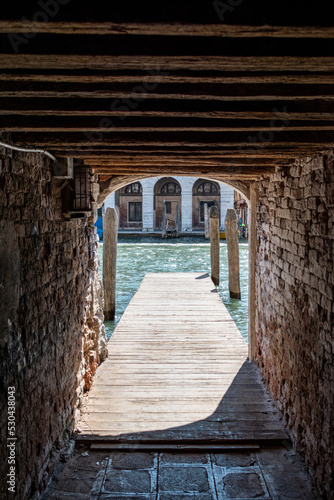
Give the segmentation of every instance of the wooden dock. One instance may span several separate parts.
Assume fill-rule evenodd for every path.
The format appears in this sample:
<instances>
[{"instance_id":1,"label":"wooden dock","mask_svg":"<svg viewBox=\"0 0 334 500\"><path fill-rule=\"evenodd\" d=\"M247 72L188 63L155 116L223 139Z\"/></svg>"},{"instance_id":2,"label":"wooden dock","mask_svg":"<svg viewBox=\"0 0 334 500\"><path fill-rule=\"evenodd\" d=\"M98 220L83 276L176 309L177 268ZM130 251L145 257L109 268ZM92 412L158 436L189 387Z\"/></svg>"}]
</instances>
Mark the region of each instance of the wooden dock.
<instances>
[{"instance_id":1,"label":"wooden dock","mask_svg":"<svg viewBox=\"0 0 334 500\"><path fill-rule=\"evenodd\" d=\"M188 446L246 444L275 444L288 438L278 414L262 382L257 368L247 360L247 345L221 300L208 274L188 273L160 273L146 275L140 287L124 313L109 343L109 357L97 371L93 387L89 395L80 426L82 433L78 435L78 441L113 444L122 443L126 446L169 446L173 443Z\"/></svg>"}]
</instances>

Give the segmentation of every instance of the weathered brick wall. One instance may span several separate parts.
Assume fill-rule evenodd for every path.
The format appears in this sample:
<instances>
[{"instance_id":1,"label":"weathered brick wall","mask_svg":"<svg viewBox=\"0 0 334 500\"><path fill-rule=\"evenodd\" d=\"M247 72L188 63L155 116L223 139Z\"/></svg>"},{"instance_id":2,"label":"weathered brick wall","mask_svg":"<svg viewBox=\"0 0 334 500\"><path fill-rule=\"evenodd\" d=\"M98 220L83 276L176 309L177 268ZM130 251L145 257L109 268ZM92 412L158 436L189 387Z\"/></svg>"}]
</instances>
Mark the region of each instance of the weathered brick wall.
<instances>
[{"instance_id":1,"label":"weathered brick wall","mask_svg":"<svg viewBox=\"0 0 334 500\"><path fill-rule=\"evenodd\" d=\"M163 196L158 194L155 198L155 230L161 230L162 228L163 212L164 200L171 203L171 213L166 215L166 219L170 219L170 228L173 229L175 228L176 216L176 207L179 203L180 211L180 220L182 223L182 199L180 195L167 195Z\"/></svg>"},{"instance_id":2,"label":"weathered brick wall","mask_svg":"<svg viewBox=\"0 0 334 500\"><path fill-rule=\"evenodd\" d=\"M131 222L128 220L129 216L128 211L128 202L142 202L142 196L135 195L131 195L127 196L128 195L121 194L119 197L119 229L125 229L142 230L142 221Z\"/></svg>"},{"instance_id":3,"label":"weathered brick wall","mask_svg":"<svg viewBox=\"0 0 334 500\"><path fill-rule=\"evenodd\" d=\"M333 325L334 313L333 295L334 275L333 259L334 251L334 152L299 162L287 169L282 169L260 182L260 195L258 209L258 243L256 288L257 300L257 324L258 360L265 378L285 417L298 450L304 454L312 476L321 492L325 492L325 498L333 498L333 474L334 370L333 363L334 341Z\"/></svg>"},{"instance_id":4,"label":"weathered brick wall","mask_svg":"<svg viewBox=\"0 0 334 500\"><path fill-rule=\"evenodd\" d=\"M217 195L216 195L193 196L192 211L193 228L196 229L203 229L204 227L204 221L200 221L200 205L202 201L207 202L211 202L215 201L218 207L220 206L220 198L219 194ZM210 207L209 210L210 212Z\"/></svg>"},{"instance_id":5,"label":"weathered brick wall","mask_svg":"<svg viewBox=\"0 0 334 500\"><path fill-rule=\"evenodd\" d=\"M89 386L99 360L106 355L102 308L102 291L97 269L97 239L94 227L85 220L63 221L59 188L60 181L51 180L50 159L38 154L10 152L0 149L0 303L1 409L1 491L7 492L6 475L8 470L6 442L7 436L7 387L15 386L16 402L16 498L38 498L39 492L45 485L73 426L74 418L83 393L84 385ZM15 498L10 493L7 498Z\"/></svg>"}]
</instances>

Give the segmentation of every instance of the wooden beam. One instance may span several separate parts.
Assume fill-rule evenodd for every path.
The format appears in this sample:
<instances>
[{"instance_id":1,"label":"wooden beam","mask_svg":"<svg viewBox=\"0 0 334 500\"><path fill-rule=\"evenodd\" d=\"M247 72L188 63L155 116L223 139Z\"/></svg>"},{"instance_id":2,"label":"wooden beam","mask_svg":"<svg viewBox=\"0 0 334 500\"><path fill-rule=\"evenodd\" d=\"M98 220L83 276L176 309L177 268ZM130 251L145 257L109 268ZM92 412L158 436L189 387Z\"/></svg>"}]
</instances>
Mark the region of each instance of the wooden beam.
<instances>
[{"instance_id":1,"label":"wooden beam","mask_svg":"<svg viewBox=\"0 0 334 500\"><path fill-rule=\"evenodd\" d=\"M93 170L95 174L109 175L133 175L134 173L144 175L159 176L162 170L165 174L175 175L179 175L181 174L199 176L204 175L213 175L218 174L227 177L232 175L235 176L237 175L243 178L255 178L275 171L275 165L264 165L250 166L246 164L242 165L229 166L223 165L220 167L200 166L196 168L195 166L187 165L178 167L171 165L163 165L155 167L149 167L133 166L128 169L110 166L109 168L96 165L93 166Z\"/></svg>"},{"instance_id":2,"label":"wooden beam","mask_svg":"<svg viewBox=\"0 0 334 500\"><path fill-rule=\"evenodd\" d=\"M184 161L180 160L178 163L174 162L159 162L146 164L140 161L127 164L120 164L103 158L102 160L94 160L90 159L88 163L91 167L108 170L112 169L117 170L121 170L124 172L130 171L134 168L148 170L146 171L155 170L161 168L176 170L176 171L190 168L195 171L205 169L217 169L231 167L244 167L256 169L269 167L278 164L279 160L273 160L270 162L263 162L259 159L257 162L250 158L246 158L242 160L236 160L233 162L227 162L223 160L216 163L204 162L200 160L191 162Z\"/></svg>"},{"instance_id":3,"label":"wooden beam","mask_svg":"<svg viewBox=\"0 0 334 500\"><path fill-rule=\"evenodd\" d=\"M190 154L185 153L181 155L173 154L165 154L161 153L157 155L149 154L149 155L142 153L136 156L128 155L121 153L118 154L110 153L108 159L91 156L86 162L91 165L91 160L100 164L105 164L117 166L128 166L130 167L134 165L162 165L166 164L179 165L190 164L195 165L199 163L202 165L220 165L223 163L226 165L234 165L238 163L246 163L250 165L259 163L260 161L262 165L277 163L277 157L273 154L271 157L261 158L261 160L247 156L232 157L206 154Z\"/></svg>"},{"instance_id":4,"label":"wooden beam","mask_svg":"<svg viewBox=\"0 0 334 500\"><path fill-rule=\"evenodd\" d=\"M139 134L147 132L154 134L171 133L177 132L180 133L211 133L213 134L231 132L245 132L252 135L257 133L262 134L267 133L271 136L274 133L281 133L283 127L270 127L266 126L260 127L207 127L165 127L161 126L133 127L115 127L114 129L98 127L79 127L53 126L45 123L44 126L22 126L18 125L6 126L0 126L0 132L5 132L56 133L80 133L95 134L132 133L137 133ZM284 131L287 135L290 132L312 132L319 131L330 132L334 131L334 124L329 124L320 126L304 126L284 127ZM268 142L266 140L262 142Z\"/></svg>"},{"instance_id":5,"label":"wooden beam","mask_svg":"<svg viewBox=\"0 0 334 500\"><path fill-rule=\"evenodd\" d=\"M320 75L316 83L253 83L249 81L245 83L231 83L181 82L165 83L157 79L153 82L147 82L144 77L134 82L96 82L84 83L80 81L71 83L63 82L36 82L9 80L0 82L0 98L55 98L79 98L134 99L140 102L144 99L192 99L228 101L232 98L241 101L245 100L274 101L284 99L290 101L299 100L328 99L333 98L334 94L333 86L334 77L330 83L322 83Z\"/></svg>"},{"instance_id":6,"label":"wooden beam","mask_svg":"<svg viewBox=\"0 0 334 500\"><path fill-rule=\"evenodd\" d=\"M270 38L334 38L334 27L295 26L297 27L286 26L258 26L215 24L196 24L174 23L114 23L106 22L102 23L94 22L35 22L0 20L0 33L42 33L96 35L100 36L105 35L125 35L136 36L140 35L149 36L159 35L170 36L222 37L235 38L263 37Z\"/></svg>"},{"instance_id":7,"label":"wooden beam","mask_svg":"<svg viewBox=\"0 0 334 500\"><path fill-rule=\"evenodd\" d=\"M85 69L98 70L109 69L125 71L146 68L153 71L162 71L185 70L197 71L214 70L218 67L224 72L231 71L235 72L244 71L256 72L261 71L266 73L277 72L309 72L307 71L329 73L334 71L334 57L321 57L265 56L261 57L251 56L242 57L238 56L192 56L120 55L113 56L105 55L88 55L38 54L0 54L0 69L36 69L40 70L55 69Z\"/></svg>"},{"instance_id":8,"label":"wooden beam","mask_svg":"<svg viewBox=\"0 0 334 500\"><path fill-rule=\"evenodd\" d=\"M264 57L281 57L287 54L291 57L299 58L316 57L331 57L333 53L334 38L310 38L306 37L294 38L291 44L291 37L241 37L237 38L229 37L209 36L204 39L200 36L165 36L163 31L159 34L128 36L124 34L107 34L103 35L81 34L73 34L35 33L34 36L22 37L27 43L17 41L17 35L0 33L1 52L10 54L28 54L32 57L46 55L61 55L81 57L94 56L122 57L136 54L140 57L176 57L189 58L220 57L224 58L245 56L256 59ZM160 68L164 67L163 63Z\"/></svg>"},{"instance_id":9,"label":"wooden beam","mask_svg":"<svg viewBox=\"0 0 334 500\"><path fill-rule=\"evenodd\" d=\"M334 135L332 131L315 131L309 130L301 132L297 131L286 131L267 133L256 133L252 134L248 131L244 132L214 132L210 130L200 132L196 131L171 131L165 132L155 131L153 135L150 131L132 132L124 130L124 132L119 132L87 134L77 132L69 133L59 132L55 135L51 132L41 133L29 133L25 134L19 133L15 134L15 140L20 143L25 144L31 143L46 146L58 145L67 146L86 146L91 147L95 145L125 145L130 144L139 146L148 145L172 146L176 145L185 146L203 146L209 144L220 146L232 146L240 149L245 155L247 151L267 148L271 149L279 145L286 147L303 144L323 145L330 146L334 143Z\"/></svg>"},{"instance_id":10,"label":"wooden beam","mask_svg":"<svg viewBox=\"0 0 334 500\"><path fill-rule=\"evenodd\" d=\"M300 72L297 74L274 74L258 75L251 72L245 73L238 73L238 76L228 76L216 70L207 73L195 74L180 71L167 73L161 72L155 75L151 75L148 71L140 70L134 74L132 72L120 74L112 71L102 71L89 74L84 71L72 71L65 71L56 71L50 74L44 72L29 74L31 73L18 73L4 72L0 74L0 82L10 82L11 86L15 82L19 84L35 83L66 84L76 83L77 85L88 84L104 84L113 86L113 84L129 84L136 85L146 83L152 84L156 83L163 84L196 85L200 84L223 85L299 85L297 86L322 84L323 85L329 85L333 84L334 78L334 74L304 73Z\"/></svg>"},{"instance_id":11,"label":"wooden beam","mask_svg":"<svg viewBox=\"0 0 334 500\"><path fill-rule=\"evenodd\" d=\"M252 134L256 133L289 131L318 131L325 130L334 131L334 115L327 120L294 120L282 119L278 114L270 120L248 120L211 118L207 119L184 117L128 117L125 122L121 117L112 119L103 117L71 116L51 116L0 116L0 131L13 132L66 132L70 133L79 132L116 133L127 132L170 132L174 131L185 132L234 132L248 132Z\"/></svg>"},{"instance_id":12,"label":"wooden beam","mask_svg":"<svg viewBox=\"0 0 334 500\"><path fill-rule=\"evenodd\" d=\"M261 100L256 98L240 100L231 98L203 100L194 98L190 99L160 98L158 99L149 98L139 101L135 100L123 101L95 97L91 99L75 98L60 99L56 98L0 98L0 114L39 115L83 116L87 115L107 117L112 121L112 117L119 116L123 119L136 116L169 117L188 117L234 119L251 119L270 120L278 116L283 120L310 120L314 119L333 120L334 108L334 101L330 96L326 99L302 99L287 101L283 98Z\"/></svg>"},{"instance_id":13,"label":"wooden beam","mask_svg":"<svg viewBox=\"0 0 334 500\"><path fill-rule=\"evenodd\" d=\"M223 159L244 157L245 153L240 149L227 146L218 146L209 144L205 146L191 146L187 145L183 146L170 146L162 145L144 146L128 145L124 147L116 145L115 147L109 146L104 146L100 147L97 145L90 148L71 149L70 146L66 148L67 156L74 156L78 154L86 158L101 159L106 159L111 161L113 156L132 154L138 158L143 154L149 153L158 157L164 155L173 157L176 153L180 157L185 158L191 155L198 155L198 158L214 155L218 155ZM274 158L283 160L291 158L299 151L305 151L305 145L295 145L292 149L283 145L277 145L274 151L260 149L252 151L251 158L255 159L259 158L264 159ZM65 148L61 145L55 146L51 149L59 156L63 156L59 153ZM319 146L315 145L310 145L309 151L316 151Z\"/></svg>"}]
</instances>

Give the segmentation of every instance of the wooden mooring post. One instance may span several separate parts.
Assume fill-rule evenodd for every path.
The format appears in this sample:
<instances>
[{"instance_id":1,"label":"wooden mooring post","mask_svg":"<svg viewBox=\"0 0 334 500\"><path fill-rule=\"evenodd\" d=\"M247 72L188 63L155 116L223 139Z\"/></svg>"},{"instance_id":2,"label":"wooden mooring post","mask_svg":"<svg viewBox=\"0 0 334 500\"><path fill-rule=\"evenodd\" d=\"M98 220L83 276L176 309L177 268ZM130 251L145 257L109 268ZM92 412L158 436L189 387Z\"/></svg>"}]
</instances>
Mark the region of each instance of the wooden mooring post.
<instances>
[{"instance_id":1,"label":"wooden mooring post","mask_svg":"<svg viewBox=\"0 0 334 500\"><path fill-rule=\"evenodd\" d=\"M108 207L105 214L103 222L103 275L104 297L104 312L105 320L111 320L115 318L116 295L116 272L117 250L118 226L118 217L116 209Z\"/></svg>"},{"instance_id":2,"label":"wooden mooring post","mask_svg":"<svg viewBox=\"0 0 334 500\"><path fill-rule=\"evenodd\" d=\"M162 222L162 238L164 239L166 236L166 217L167 213L166 208L166 202L164 199L163 205Z\"/></svg>"},{"instance_id":3,"label":"wooden mooring post","mask_svg":"<svg viewBox=\"0 0 334 500\"><path fill-rule=\"evenodd\" d=\"M236 213L234 209L228 209L225 220L225 230L228 254L229 280L229 285L230 297L232 298L241 299L240 282L239 259L239 246L238 239L237 222L237 218Z\"/></svg>"},{"instance_id":4,"label":"wooden mooring post","mask_svg":"<svg viewBox=\"0 0 334 500\"><path fill-rule=\"evenodd\" d=\"M220 264L219 260L220 254L220 240L219 221L218 206L212 206L210 210L210 226L211 260L211 278L214 284L217 286L219 285L219 268Z\"/></svg>"},{"instance_id":5,"label":"wooden mooring post","mask_svg":"<svg viewBox=\"0 0 334 500\"><path fill-rule=\"evenodd\" d=\"M176 237L178 238L180 235L181 217L180 212L180 207L178 203L177 202L176 209Z\"/></svg>"},{"instance_id":6,"label":"wooden mooring post","mask_svg":"<svg viewBox=\"0 0 334 500\"><path fill-rule=\"evenodd\" d=\"M204 206L204 214L205 232L205 239L209 239L210 237L210 225L209 212L207 203L205 203Z\"/></svg>"}]
</instances>

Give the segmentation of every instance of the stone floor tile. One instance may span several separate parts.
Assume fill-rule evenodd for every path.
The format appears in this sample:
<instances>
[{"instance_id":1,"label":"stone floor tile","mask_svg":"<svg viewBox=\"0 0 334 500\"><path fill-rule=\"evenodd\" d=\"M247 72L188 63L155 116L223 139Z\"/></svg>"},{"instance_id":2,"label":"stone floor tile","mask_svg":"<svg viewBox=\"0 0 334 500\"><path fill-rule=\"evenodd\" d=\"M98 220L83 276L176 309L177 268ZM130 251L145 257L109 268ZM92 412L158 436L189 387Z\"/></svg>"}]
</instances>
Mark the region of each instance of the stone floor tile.
<instances>
[{"instance_id":1,"label":"stone floor tile","mask_svg":"<svg viewBox=\"0 0 334 500\"><path fill-rule=\"evenodd\" d=\"M291 448L279 447L281 448L264 448L258 451L256 454L259 461L263 466L269 465L275 465L276 468L283 468L287 466L290 467L295 464L297 467L301 467L302 463L299 458L298 454Z\"/></svg>"},{"instance_id":2,"label":"stone floor tile","mask_svg":"<svg viewBox=\"0 0 334 500\"><path fill-rule=\"evenodd\" d=\"M142 494L134 493L133 495L117 493L102 493L99 498L99 500L123 500L121 499L128 500L156 500L156 493L146 494ZM173 500L177 500L175 498L175 496Z\"/></svg>"},{"instance_id":3,"label":"stone floor tile","mask_svg":"<svg viewBox=\"0 0 334 500\"><path fill-rule=\"evenodd\" d=\"M90 471L95 470L99 470L106 462L108 458L108 453L106 452L103 453L86 451L82 451L77 453L73 456L66 462L67 468L76 469L76 468L85 469ZM88 455L84 455L81 453L88 453Z\"/></svg>"},{"instance_id":4,"label":"stone floor tile","mask_svg":"<svg viewBox=\"0 0 334 500\"><path fill-rule=\"evenodd\" d=\"M222 488L225 498L234 499L265 498L269 498L262 482L259 474L255 472L250 473L248 472L235 472L231 473L228 473L223 477L222 482Z\"/></svg>"},{"instance_id":5,"label":"stone floor tile","mask_svg":"<svg viewBox=\"0 0 334 500\"><path fill-rule=\"evenodd\" d=\"M91 489L90 493L92 497L98 497L100 493L101 492L105 477L106 472L105 469L101 469L103 470L98 471L94 482Z\"/></svg>"},{"instance_id":6,"label":"stone floor tile","mask_svg":"<svg viewBox=\"0 0 334 500\"><path fill-rule=\"evenodd\" d=\"M103 491L105 493L109 492L113 493L117 492L122 493L149 493L153 492L152 479L150 471L134 469L130 470L112 469L107 471Z\"/></svg>"},{"instance_id":7,"label":"stone floor tile","mask_svg":"<svg viewBox=\"0 0 334 500\"><path fill-rule=\"evenodd\" d=\"M71 493L60 491L51 491L46 498L49 500L91 500L92 497L88 494L75 493Z\"/></svg>"},{"instance_id":8,"label":"stone floor tile","mask_svg":"<svg viewBox=\"0 0 334 500\"><path fill-rule=\"evenodd\" d=\"M159 457L159 466L163 466L171 464L195 464L193 463L200 464L209 464L209 459L208 455L201 453L196 454L194 453L180 453L176 452L174 453L161 453Z\"/></svg>"},{"instance_id":9,"label":"stone floor tile","mask_svg":"<svg viewBox=\"0 0 334 500\"><path fill-rule=\"evenodd\" d=\"M54 483L51 487L51 491L53 490L77 494L82 493L89 494L95 482L97 473L94 471L90 472L86 470L78 470L74 472L70 470L67 470L58 481L54 482Z\"/></svg>"},{"instance_id":10,"label":"stone floor tile","mask_svg":"<svg viewBox=\"0 0 334 500\"><path fill-rule=\"evenodd\" d=\"M219 466L230 468L231 467L248 467L252 466L257 463L255 453L241 453L229 452L227 453L216 453L212 455L213 463Z\"/></svg>"},{"instance_id":11,"label":"stone floor tile","mask_svg":"<svg viewBox=\"0 0 334 500\"><path fill-rule=\"evenodd\" d=\"M206 492L210 490L208 472L205 467L196 466L190 467L185 466L181 467L162 467L159 471L158 478L159 492L177 492Z\"/></svg>"},{"instance_id":12,"label":"stone floor tile","mask_svg":"<svg viewBox=\"0 0 334 500\"><path fill-rule=\"evenodd\" d=\"M110 455L112 468L129 470L136 469L149 469L155 467L155 460L158 454L154 453L130 452L125 453L119 452L115 452Z\"/></svg>"},{"instance_id":13,"label":"stone floor tile","mask_svg":"<svg viewBox=\"0 0 334 500\"><path fill-rule=\"evenodd\" d=\"M188 493L190 494L182 493L160 493L158 496L158 500L216 500L216 497L214 493L206 492L208 493Z\"/></svg>"},{"instance_id":14,"label":"stone floor tile","mask_svg":"<svg viewBox=\"0 0 334 500\"><path fill-rule=\"evenodd\" d=\"M88 451L88 455L81 455L86 451L78 450L65 462L57 465L48 489L43 496L43 500L106 500L110 499L161 500L228 500L239 499L250 500L254 498L266 500L320 500L320 496L315 492L309 475L298 454L290 448L278 447L269 449L265 448L256 452L231 452L207 454L203 453L177 453L109 452L105 453ZM159 486L158 497L156 492Z\"/></svg>"},{"instance_id":15,"label":"stone floor tile","mask_svg":"<svg viewBox=\"0 0 334 500\"><path fill-rule=\"evenodd\" d=\"M310 500L317 500L321 497L317 494L307 473L301 470L297 471L289 471L288 469L276 468L274 464L273 466L268 466L263 470L269 487L273 492L273 497L276 493L278 499L287 500L295 499Z\"/></svg>"}]
</instances>

